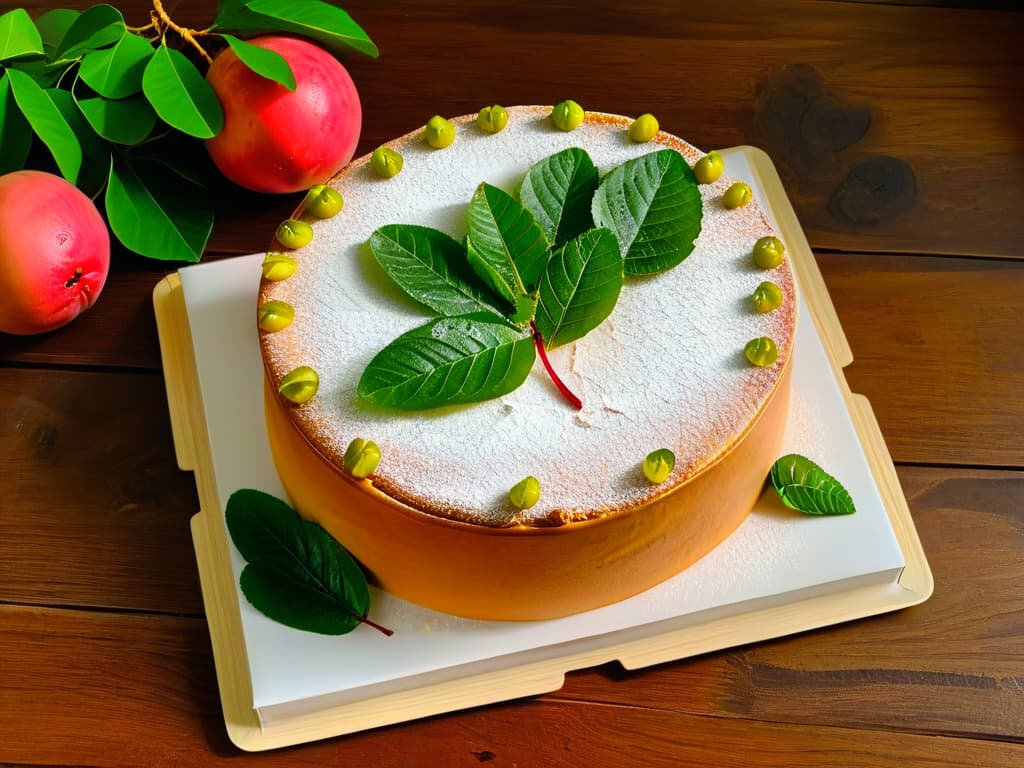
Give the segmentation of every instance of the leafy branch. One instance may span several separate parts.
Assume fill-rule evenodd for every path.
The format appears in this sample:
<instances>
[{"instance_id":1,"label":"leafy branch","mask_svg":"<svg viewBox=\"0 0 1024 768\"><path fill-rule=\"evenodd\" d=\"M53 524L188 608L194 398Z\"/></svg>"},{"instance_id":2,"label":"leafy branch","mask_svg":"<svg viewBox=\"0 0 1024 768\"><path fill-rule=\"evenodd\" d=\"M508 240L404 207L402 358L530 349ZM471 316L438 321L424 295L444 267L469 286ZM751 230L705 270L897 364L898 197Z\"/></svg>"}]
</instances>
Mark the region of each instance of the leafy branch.
<instances>
[{"instance_id":1,"label":"leafy branch","mask_svg":"<svg viewBox=\"0 0 1024 768\"><path fill-rule=\"evenodd\" d=\"M0 16L0 175L29 167L55 171L103 205L114 236L128 249L155 259L199 261L213 226L213 207L198 170L166 163L167 141L184 139L189 149L174 154L179 163L195 163L206 155L199 142L220 133L224 110L203 72L221 46L231 46L246 67L294 91L295 75L281 55L255 46L236 36L280 32L306 36L335 54L354 51L375 57L378 48L345 11L321 0L293 3L286 0L219 0L215 19L205 29L193 29L173 21L160 0L154 0L148 25L129 27L119 9L102 3L81 11L54 8L33 20L25 9L17 8Z\"/></svg>"}]
</instances>

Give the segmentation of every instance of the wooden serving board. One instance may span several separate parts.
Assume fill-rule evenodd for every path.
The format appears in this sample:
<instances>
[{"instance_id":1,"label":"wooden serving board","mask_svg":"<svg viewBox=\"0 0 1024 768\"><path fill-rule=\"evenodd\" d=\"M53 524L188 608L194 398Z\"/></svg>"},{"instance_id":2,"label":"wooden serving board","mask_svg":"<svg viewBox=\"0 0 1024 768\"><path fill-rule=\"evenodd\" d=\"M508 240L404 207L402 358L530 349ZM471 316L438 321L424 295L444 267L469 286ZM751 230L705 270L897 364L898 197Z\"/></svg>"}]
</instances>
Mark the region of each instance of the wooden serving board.
<instances>
[{"instance_id":1,"label":"wooden serving board","mask_svg":"<svg viewBox=\"0 0 1024 768\"><path fill-rule=\"evenodd\" d=\"M842 371L853 359L816 263L770 159L762 152L749 146L724 151L723 156L742 154L754 178L748 179L759 191L791 255L805 303L820 335L906 564L897 583L857 587L823 596L795 599L782 605L710 620L644 637L604 645L569 643L551 657L495 671L468 673L464 676L350 702L309 709L290 715L283 709L263 718L256 708L243 633L239 594L231 564L231 548L223 521L206 416L203 409L189 320L180 278L173 273L156 286L154 300L174 441L179 467L194 472L202 510L192 519L192 530L226 726L231 739L244 750L265 750L451 711L560 689L566 672L616 660L633 669L907 607L925 601L933 590L932 576L889 455L868 401L850 391Z\"/></svg>"}]
</instances>

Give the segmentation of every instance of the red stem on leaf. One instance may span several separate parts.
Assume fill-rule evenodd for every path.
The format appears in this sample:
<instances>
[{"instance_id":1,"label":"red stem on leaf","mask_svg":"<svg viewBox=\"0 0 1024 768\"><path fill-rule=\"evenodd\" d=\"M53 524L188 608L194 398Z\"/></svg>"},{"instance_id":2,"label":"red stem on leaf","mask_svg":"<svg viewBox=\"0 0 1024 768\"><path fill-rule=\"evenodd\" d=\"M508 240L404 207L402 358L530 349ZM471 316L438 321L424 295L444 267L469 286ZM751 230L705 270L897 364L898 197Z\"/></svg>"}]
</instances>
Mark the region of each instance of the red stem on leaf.
<instances>
[{"instance_id":1,"label":"red stem on leaf","mask_svg":"<svg viewBox=\"0 0 1024 768\"><path fill-rule=\"evenodd\" d=\"M390 637L394 634L394 630L388 629L365 617L357 617L360 622L377 630L386 636Z\"/></svg>"},{"instance_id":2,"label":"red stem on leaf","mask_svg":"<svg viewBox=\"0 0 1024 768\"><path fill-rule=\"evenodd\" d=\"M575 395L560 378L554 370L547 355L543 338L534 321L531 321L530 326L533 332L533 338L537 351L544 366L549 376L559 391L568 402L577 410L581 410L583 406L580 398Z\"/></svg>"}]
</instances>

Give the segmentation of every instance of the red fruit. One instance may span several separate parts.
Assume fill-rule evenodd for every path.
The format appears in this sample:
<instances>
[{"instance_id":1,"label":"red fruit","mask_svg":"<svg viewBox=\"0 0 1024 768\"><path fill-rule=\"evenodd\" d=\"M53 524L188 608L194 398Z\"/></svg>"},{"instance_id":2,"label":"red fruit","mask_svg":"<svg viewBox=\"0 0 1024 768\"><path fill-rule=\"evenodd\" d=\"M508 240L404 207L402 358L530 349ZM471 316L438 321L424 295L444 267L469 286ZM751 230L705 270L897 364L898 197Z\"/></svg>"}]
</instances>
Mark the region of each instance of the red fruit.
<instances>
[{"instance_id":1,"label":"red fruit","mask_svg":"<svg viewBox=\"0 0 1024 768\"><path fill-rule=\"evenodd\" d=\"M110 264L110 242L106 224L89 197L61 177L39 171L23 170L0 176L0 332L24 335L46 332L61 327L94 304L104 286Z\"/></svg>"},{"instance_id":2,"label":"red fruit","mask_svg":"<svg viewBox=\"0 0 1024 768\"><path fill-rule=\"evenodd\" d=\"M345 68L329 53L306 41L290 37L268 36L247 41L254 45L277 52L289 63L296 80L296 90L292 91L251 71L229 47L218 55L208 72L207 79L223 105L225 119L222 131L205 142L209 153L222 173L237 184L258 192L285 193L300 191L326 181L353 158L361 130L361 105L354 83Z\"/></svg>"}]
</instances>

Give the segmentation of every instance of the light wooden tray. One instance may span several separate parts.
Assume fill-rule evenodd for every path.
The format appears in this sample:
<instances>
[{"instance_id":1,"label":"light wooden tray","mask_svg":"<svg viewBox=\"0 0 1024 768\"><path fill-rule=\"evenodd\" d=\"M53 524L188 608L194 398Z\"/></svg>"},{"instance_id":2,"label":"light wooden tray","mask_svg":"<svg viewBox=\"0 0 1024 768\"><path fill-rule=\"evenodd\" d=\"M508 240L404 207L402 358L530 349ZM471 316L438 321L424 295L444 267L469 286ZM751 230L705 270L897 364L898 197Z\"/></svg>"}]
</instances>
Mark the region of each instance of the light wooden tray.
<instances>
[{"instance_id":1,"label":"light wooden tray","mask_svg":"<svg viewBox=\"0 0 1024 768\"><path fill-rule=\"evenodd\" d=\"M227 731L236 745L245 750L271 749L474 706L560 689L566 672L618 660L629 670L907 607L925 601L933 590L933 579L888 452L867 399L850 391L842 371L853 357L812 254L771 161L760 149L739 146L721 154L744 154L791 255L804 298L824 344L887 511L906 563L895 590L890 584L853 588L838 594L801 599L779 606L712 620L643 639L582 651L570 645L557 657L357 701L263 723L254 707L252 688L242 630L238 592L230 565L230 548L219 504L208 430L202 404L188 318L179 276L172 274L156 285L154 299L176 456L180 467L195 474L201 510L192 520L192 530Z\"/></svg>"}]
</instances>

